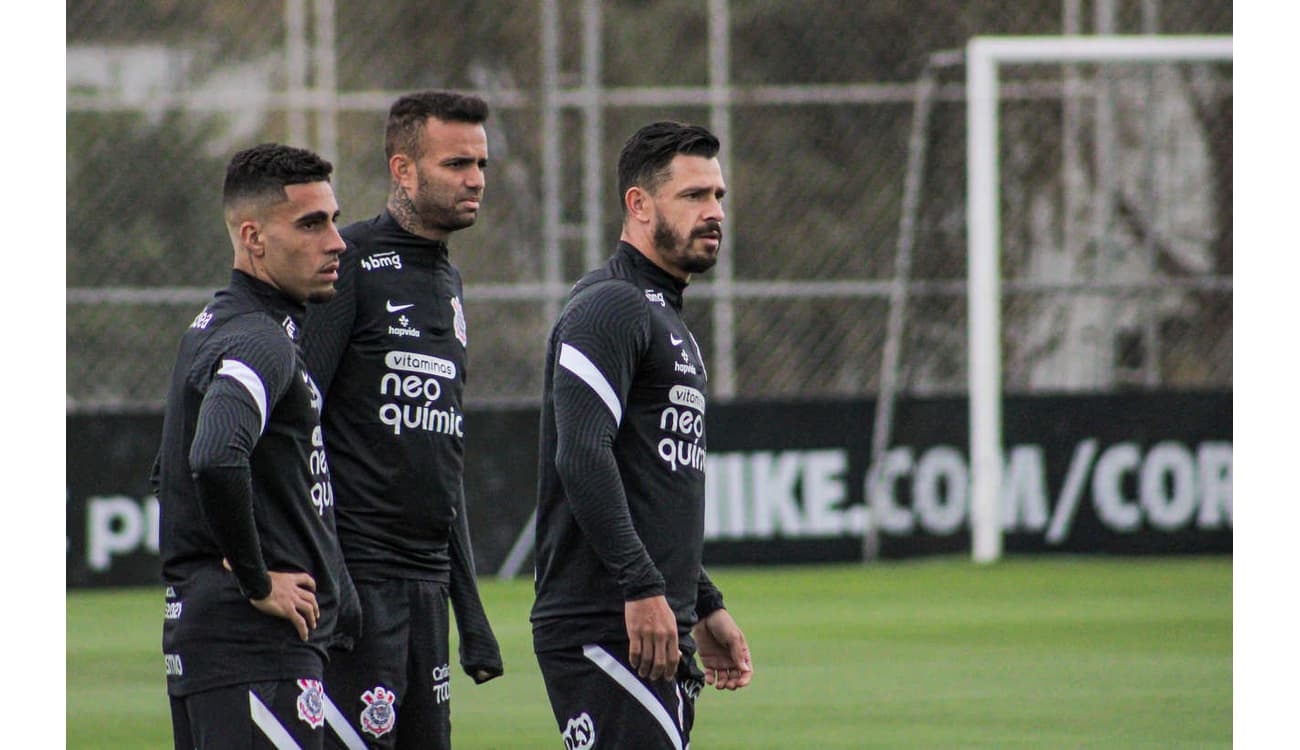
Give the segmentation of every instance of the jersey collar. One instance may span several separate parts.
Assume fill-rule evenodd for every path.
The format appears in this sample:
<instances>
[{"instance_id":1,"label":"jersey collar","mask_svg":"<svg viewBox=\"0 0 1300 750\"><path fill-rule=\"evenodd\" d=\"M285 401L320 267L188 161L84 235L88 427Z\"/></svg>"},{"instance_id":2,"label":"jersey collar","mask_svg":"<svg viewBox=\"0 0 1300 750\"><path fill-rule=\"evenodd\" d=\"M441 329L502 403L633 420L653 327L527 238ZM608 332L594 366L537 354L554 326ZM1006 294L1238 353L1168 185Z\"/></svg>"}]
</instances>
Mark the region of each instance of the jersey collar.
<instances>
[{"instance_id":1,"label":"jersey collar","mask_svg":"<svg viewBox=\"0 0 1300 750\"><path fill-rule=\"evenodd\" d=\"M284 318L287 322L283 324L291 339L297 340L297 334L301 329L302 319L306 312L306 304L290 298L274 286L237 269L232 269L230 289L254 298L270 314L277 319Z\"/></svg>"},{"instance_id":2,"label":"jersey collar","mask_svg":"<svg viewBox=\"0 0 1300 750\"><path fill-rule=\"evenodd\" d=\"M618 247L618 252L636 271L643 281L647 282L664 293L666 299L674 308L681 309L683 301L683 293L688 284L673 276L655 264L646 257L634 246L629 243L620 240Z\"/></svg>"},{"instance_id":3,"label":"jersey collar","mask_svg":"<svg viewBox=\"0 0 1300 750\"><path fill-rule=\"evenodd\" d=\"M433 261L449 258L449 248L444 241L425 238L411 233L401 226L394 216L385 208L377 219L376 227L382 234L382 241L408 253L402 257L417 260L428 259Z\"/></svg>"}]
</instances>

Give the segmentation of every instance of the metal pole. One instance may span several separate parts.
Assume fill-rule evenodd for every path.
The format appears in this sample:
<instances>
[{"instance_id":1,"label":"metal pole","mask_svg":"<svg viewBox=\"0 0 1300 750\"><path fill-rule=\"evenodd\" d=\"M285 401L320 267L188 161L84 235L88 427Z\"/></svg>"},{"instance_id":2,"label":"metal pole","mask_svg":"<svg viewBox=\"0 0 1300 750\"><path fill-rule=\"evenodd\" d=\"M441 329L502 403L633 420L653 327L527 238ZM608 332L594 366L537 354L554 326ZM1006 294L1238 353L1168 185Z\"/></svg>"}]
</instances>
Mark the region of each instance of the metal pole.
<instances>
[{"instance_id":1,"label":"metal pole","mask_svg":"<svg viewBox=\"0 0 1300 750\"><path fill-rule=\"evenodd\" d=\"M1093 278L1112 278L1115 256L1121 251L1114 235L1114 202L1117 184L1115 165L1116 128L1115 123L1114 76L1107 65L1098 65L1095 70L1094 143L1094 174L1091 245L1093 253L1089 276ZM1115 382L1114 354L1116 306L1089 299L1085 306L1087 322L1073 327L1080 337L1072 342L1076 347L1076 357L1072 357L1070 370L1083 376L1075 385L1087 388L1108 388ZM1115 25L1114 0L1097 0L1094 9L1094 30L1099 36L1113 33ZM1095 331L1085 339L1084 331L1095 326Z\"/></svg>"},{"instance_id":2,"label":"metal pole","mask_svg":"<svg viewBox=\"0 0 1300 750\"><path fill-rule=\"evenodd\" d=\"M306 9L305 0L285 0L286 89L287 109L286 114L287 140L290 145L302 147L307 146L307 120L304 105L304 93L307 75Z\"/></svg>"},{"instance_id":3,"label":"metal pole","mask_svg":"<svg viewBox=\"0 0 1300 750\"><path fill-rule=\"evenodd\" d=\"M936 89L939 68L959 63L963 60L960 52L947 51L932 54L917 82L914 103L914 112L908 145L908 153L896 254L894 276L890 283L888 316L880 369L880 385L872 427L871 456L867 503L869 514L863 538L863 561L873 561L879 554L879 531L874 521L878 516L876 499L879 480L893 432L894 413L899 390L899 373L912 254L915 241L915 230L924 179L928 138L928 123Z\"/></svg>"},{"instance_id":4,"label":"metal pole","mask_svg":"<svg viewBox=\"0 0 1300 750\"><path fill-rule=\"evenodd\" d=\"M986 41L976 38L967 47L967 79L968 101L967 134L968 171L967 204L969 235L968 356L971 486L972 557L976 563L990 563L1000 558L1002 545L999 500L1001 481L1001 378L999 246L1000 230L998 168L998 70Z\"/></svg>"},{"instance_id":5,"label":"metal pole","mask_svg":"<svg viewBox=\"0 0 1300 750\"><path fill-rule=\"evenodd\" d=\"M1144 102L1146 113L1143 136L1144 159L1145 208L1147 216L1147 228L1144 245L1146 273L1153 278L1158 268L1158 232L1160 225L1156 155L1159 114L1163 108L1162 98L1155 95L1158 70L1153 66L1146 66L1146 77L1149 93ZM1143 384L1151 390L1160 384L1160 341L1158 316L1154 298L1145 295L1141 298L1143 326ZM1150 35L1158 34L1159 0L1142 0L1142 33Z\"/></svg>"},{"instance_id":6,"label":"metal pole","mask_svg":"<svg viewBox=\"0 0 1300 750\"><path fill-rule=\"evenodd\" d=\"M602 162L603 128L603 106L601 99L602 21L600 0L585 0L583 8L583 45L584 139L583 159L584 163L584 271L600 266L602 257L609 252L603 241L603 207L605 198L603 176L605 167Z\"/></svg>"},{"instance_id":7,"label":"metal pole","mask_svg":"<svg viewBox=\"0 0 1300 750\"><path fill-rule=\"evenodd\" d=\"M559 13L557 0L542 0L541 46L542 84L541 97L542 175L542 265L543 279L551 293L544 306L544 319L548 325L557 317L559 309L559 295L562 288L562 273L560 227L561 212L560 197L561 185L560 114L555 92L559 87Z\"/></svg>"},{"instance_id":8,"label":"metal pole","mask_svg":"<svg viewBox=\"0 0 1300 750\"><path fill-rule=\"evenodd\" d=\"M711 275L718 294L713 304L714 324L714 360L710 385L710 393L725 400L734 398L736 391L735 358L735 312L731 284L734 277L733 265L734 229L737 225L734 210L736 203L734 190L727 205L723 237L718 261ZM729 69L729 0L709 0L708 8L710 115L711 126L721 143L719 158L725 172L733 163Z\"/></svg>"},{"instance_id":9,"label":"metal pole","mask_svg":"<svg viewBox=\"0 0 1300 750\"><path fill-rule=\"evenodd\" d=\"M315 34L316 90L318 98L317 123L317 150L328 159L337 161L339 157L338 146L335 5L334 0L315 0Z\"/></svg>"}]
</instances>

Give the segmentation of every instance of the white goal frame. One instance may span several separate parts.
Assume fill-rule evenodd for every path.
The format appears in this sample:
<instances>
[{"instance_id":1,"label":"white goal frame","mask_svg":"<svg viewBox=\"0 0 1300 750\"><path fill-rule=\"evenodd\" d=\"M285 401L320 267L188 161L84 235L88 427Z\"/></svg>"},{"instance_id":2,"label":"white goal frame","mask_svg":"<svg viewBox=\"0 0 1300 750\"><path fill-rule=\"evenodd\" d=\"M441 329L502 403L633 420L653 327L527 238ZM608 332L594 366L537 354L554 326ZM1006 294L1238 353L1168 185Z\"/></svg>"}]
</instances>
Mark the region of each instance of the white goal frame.
<instances>
[{"instance_id":1,"label":"white goal frame","mask_svg":"<svg viewBox=\"0 0 1300 750\"><path fill-rule=\"evenodd\" d=\"M968 356L972 559L979 564L997 561L1002 555L1002 525L1000 501L1003 462L1001 398L1001 330L998 99L1000 65L1032 63L1177 62L1231 61L1232 36L1089 36L973 37L966 47L967 85Z\"/></svg>"}]
</instances>

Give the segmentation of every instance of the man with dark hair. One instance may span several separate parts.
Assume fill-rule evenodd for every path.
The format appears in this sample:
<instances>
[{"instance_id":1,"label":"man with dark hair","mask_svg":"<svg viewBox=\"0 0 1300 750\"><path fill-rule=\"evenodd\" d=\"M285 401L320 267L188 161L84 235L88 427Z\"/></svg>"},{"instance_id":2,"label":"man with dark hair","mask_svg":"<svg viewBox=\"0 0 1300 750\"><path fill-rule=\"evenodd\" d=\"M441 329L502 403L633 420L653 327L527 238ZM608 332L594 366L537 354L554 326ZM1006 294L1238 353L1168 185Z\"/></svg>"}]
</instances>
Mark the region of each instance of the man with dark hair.
<instances>
[{"instance_id":1,"label":"man with dark hair","mask_svg":"<svg viewBox=\"0 0 1300 750\"><path fill-rule=\"evenodd\" d=\"M618 167L624 226L617 251L604 267L588 273L576 284L553 329L545 365L537 516L536 599L532 612L534 646L558 726L569 748L683 748L689 744L696 696L705 682L730 691L744 687L753 677L748 645L702 565L706 442L704 426L707 375L701 351L681 316L682 294L692 276L715 265L722 237L724 183L717 157L719 142L706 128L659 121L637 131L623 147ZM693 659L698 649L704 672Z\"/></svg>"},{"instance_id":2,"label":"man with dark hair","mask_svg":"<svg viewBox=\"0 0 1300 750\"><path fill-rule=\"evenodd\" d=\"M182 338L166 404L162 443L152 478L161 504L160 548L166 591L163 648L176 749L193 750L287 747L322 748L325 718L321 680L329 647L348 644L359 632L359 603L344 567L336 535L332 491L320 429L321 397L299 354L298 337L306 302L330 299L344 243L336 228L338 208L329 180L332 166L311 151L274 144L264 144L235 154L227 169L224 191L225 220L234 251L232 279L194 319Z\"/></svg>"},{"instance_id":3,"label":"man with dark hair","mask_svg":"<svg viewBox=\"0 0 1300 750\"><path fill-rule=\"evenodd\" d=\"M340 542L361 600L367 628L353 651L334 655L326 671L326 691L352 728L339 738L344 748L450 748L449 600L455 612L460 639L460 664L477 684L503 674L501 654L478 594L463 488L465 422L462 404L468 341L460 273L449 259L448 236L475 223L485 184L488 106L478 97L429 90L401 97L390 107L385 144L391 187L385 212L345 228L337 296L327 304L313 307L306 326L305 352L309 367L325 392L324 437L334 475Z\"/></svg>"}]
</instances>

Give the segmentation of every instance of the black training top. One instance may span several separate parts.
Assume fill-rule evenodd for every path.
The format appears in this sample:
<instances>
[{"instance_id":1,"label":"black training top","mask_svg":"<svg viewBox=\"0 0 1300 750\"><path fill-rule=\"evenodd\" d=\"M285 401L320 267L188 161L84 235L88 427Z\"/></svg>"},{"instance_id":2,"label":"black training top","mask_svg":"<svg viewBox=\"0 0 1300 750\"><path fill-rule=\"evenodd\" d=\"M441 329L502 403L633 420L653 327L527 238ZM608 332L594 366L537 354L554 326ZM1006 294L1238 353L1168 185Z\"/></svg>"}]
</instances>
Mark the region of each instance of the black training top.
<instances>
[{"instance_id":1,"label":"black training top","mask_svg":"<svg viewBox=\"0 0 1300 750\"><path fill-rule=\"evenodd\" d=\"M694 653L689 631L698 618L722 607L722 597L701 567L704 521L706 439L704 425L707 375L699 348L680 314L685 284L654 265L630 244L623 243L605 266L587 274L576 284L551 333L546 361L541 422L536 561L536 599L532 612L535 650L542 651L596 642L626 640L624 602L663 594L676 615L683 651Z\"/></svg>"},{"instance_id":2,"label":"black training top","mask_svg":"<svg viewBox=\"0 0 1300 750\"><path fill-rule=\"evenodd\" d=\"M500 675L500 654L478 594L463 491L465 425L462 404L467 362L467 326L462 301L462 281L444 243L410 234L386 211L374 218L352 224L341 231L348 247L341 256L336 295L327 304L310 306L304 337L305 359L325 394L323 421L326 445L333 472L340 540L349 570L355 580L419 579L448 583L461 637L461 662L472 675L475 665Z\"/></svg>"},{"instance_id":3,"label":"black training top","mask_svg":"<svg viewBox=\"0 0 1300 750\"><path fill-rule=\"evenodd\" d=\"M163 643L170 695L183 695L236 683L318 676L327 647L358 635L360 603L342 565L335 529L333 497L319 422L320 394L305 368L296 343L303 308L270 285L235 270L228 288L218 291L182 337L165 409L162 443L153 476L160 501L160 548L167 598ZM307 572L314 578L321 617L305 644L288 620L263 614L249 603L270 593L268 570Z\"/></svg>"},{"instance_id":4,"label":"black training top","mask_svg":"<svg viewBox=\"0 0 1300 750\"><path fill-rule=\"evenodd\" d=\"M304 346L309 367L327 396L323 419L327 448L334 471L341 543L354 579L416 578L448 582L448 541L461 504L464 442L463 394L467 342L460 273L449 261L447 245L408 233L386 212L341 230L348 246L341 257L336 296L328 304L311 306Z\"/></svg>"}]
</instances>

